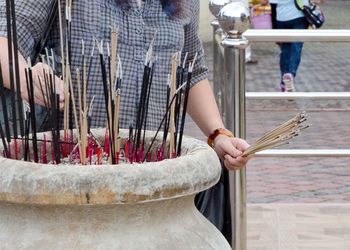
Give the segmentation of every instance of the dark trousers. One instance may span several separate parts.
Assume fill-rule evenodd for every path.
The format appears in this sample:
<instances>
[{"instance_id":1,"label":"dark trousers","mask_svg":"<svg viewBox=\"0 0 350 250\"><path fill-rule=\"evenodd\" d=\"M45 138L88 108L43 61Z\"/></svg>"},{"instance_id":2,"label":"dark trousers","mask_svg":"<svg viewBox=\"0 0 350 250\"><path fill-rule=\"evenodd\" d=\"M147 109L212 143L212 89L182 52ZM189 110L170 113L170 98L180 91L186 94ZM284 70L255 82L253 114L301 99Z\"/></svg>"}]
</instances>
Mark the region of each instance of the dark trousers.
<instances>
[{"instance_id":1,"label":"dark trousers","mask_svg":"<svg viewBox=\"0 0 350 250\"><path fill-rule=\"evenodd\" d=\"M276 17L277 13L276 12L277 4L270 3L271 9L272 24L272 28L275 29L277 29L277 22Z\"/></svg>"},{"instance_id":2,"label":"dark trousers","mask_svg":"<svg viewBox=\"0 0 350 250\"><path fill-rule=\"evenodd\" d=\"M280 63L281 77L286 73L290 73L294 76L296 76L297 70L299 66L301 59L303 44L302 42L294 42L290 43L281 43ZM288 21L277 21L277 29L308 29L308 23L304 17L299 18Z\"/></svg>"}]
</instances>

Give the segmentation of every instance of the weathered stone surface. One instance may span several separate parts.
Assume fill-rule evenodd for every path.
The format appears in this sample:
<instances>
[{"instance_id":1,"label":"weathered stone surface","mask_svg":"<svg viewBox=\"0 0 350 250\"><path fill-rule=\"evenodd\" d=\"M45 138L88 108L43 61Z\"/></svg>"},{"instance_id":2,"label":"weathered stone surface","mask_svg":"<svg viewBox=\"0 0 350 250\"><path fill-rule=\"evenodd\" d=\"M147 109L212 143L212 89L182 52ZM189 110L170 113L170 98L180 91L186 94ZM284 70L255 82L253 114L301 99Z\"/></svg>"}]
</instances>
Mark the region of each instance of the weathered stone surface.
<instances>
[{"instance_id":1,"label":"weathered stone surface","mask_svg":"<svg viewBox=\"0 0 350 250\"><path fill-rule=\"evenodd\" d=\"M116 166L56 166L22 162L0 158L0 235L1 249L192 249L231 249L223 237L194 207L193 200L195 194L217 183L221 171L219 162L215 152L202 142L184 137L183 150L185 155L178 158L155 163L135 164L124 164ZM100 129L94 132L99 138L103 133Z\"/></svg>"},{"instance_id":2,"label":"weathered stone surface","mask_svg":"<svg viewBox=\"0 0 350 250\"><path fill-rule=\"evenodd\" d=\"M197 193L215 184L218 180L220 173L220 166L215 152L202 142L194 139L184 138L183 147L184 156L175 159L165 160L160 162L139 164L123 164L115 166L57 166L31 163L0 158L0 201L31 204L58 204L62 205L77 204L100 204L131 203L172 198ZM95 133L98 138L103 135L103 130L96 130Z\"/></svg>"}]
</instances>

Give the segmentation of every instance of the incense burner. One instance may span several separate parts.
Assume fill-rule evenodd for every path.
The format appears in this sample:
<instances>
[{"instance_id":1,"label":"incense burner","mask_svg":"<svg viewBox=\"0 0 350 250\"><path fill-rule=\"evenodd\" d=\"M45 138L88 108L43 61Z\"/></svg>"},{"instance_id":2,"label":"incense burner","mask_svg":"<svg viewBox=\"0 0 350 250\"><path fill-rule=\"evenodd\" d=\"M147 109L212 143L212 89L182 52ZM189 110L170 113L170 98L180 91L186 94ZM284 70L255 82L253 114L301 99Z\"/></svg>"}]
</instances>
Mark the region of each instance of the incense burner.
<instances>
[{"instance_id":1,"label":"incense burner","mask_svg":"<svg viewBox=\"0 0 350 250\"><path fill-rule=\"evenodd\" d=\"M185 137L183 143L183 156L159 162L139 164L123 164L112 166L46 165L0 158L0 235L1 249L231 249L229 245L219 231L198 212L194 205L195 194L213 186L220 177L221 167L215 152L205 144L197 140ZM104 129L92 131L99 140L104 137ZM127 131L121 131L121 137L127 138Z\"/></svg>"}]
</instances>

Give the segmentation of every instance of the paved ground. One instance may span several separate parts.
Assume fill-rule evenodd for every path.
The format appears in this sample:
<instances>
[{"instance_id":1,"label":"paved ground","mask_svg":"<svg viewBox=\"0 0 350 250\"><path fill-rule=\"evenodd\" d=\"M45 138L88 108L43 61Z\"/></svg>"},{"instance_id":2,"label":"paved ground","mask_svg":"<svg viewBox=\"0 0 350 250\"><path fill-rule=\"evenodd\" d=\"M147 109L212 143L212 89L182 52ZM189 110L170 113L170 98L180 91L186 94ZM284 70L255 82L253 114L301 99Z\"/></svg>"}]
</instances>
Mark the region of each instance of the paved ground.
<instances>
[{"instance_id":1,"label":"paved ground","mask_svg":"<svg viewBox=\"0 0 350 250\"><path fill-rule=\"evenodd\" d=\"M247 236L248 246L248 250L350 250L350 204L297 204L293 205L287 204L248 204L248 232Z\"/></svg>"},{"instance_id":2,"label":"paved ground","mask_svg":"<svg viewBox=\"0 0 350 250\"><path fill-rule=\"evenodd\" d=\"M249 165L247 176L248 190L248 199L249 203L292 202L350 202L350 158L341 158L260 158L253 159ZM250 142L257 138L266 131L295 115L299 111L305 110L310 114L310 122L314 125L292 144L287 148L310 148L334 149L339 148L350 149L350 101L276 101L264 100L262 101L248 101L247 106L248 111L247 120L247 138ZM350 54L350 44L336 43L310 43L305 45L302 60L296 81L298 91L350 91L350 76L349 72ZM247 65L247 91L278 91L279 74L278 61L279 51L277 45L270 43L252 44L254 56L259 62L255 65ZM325 28L342 28L350 29L350 1L328 1L323 7L327 20ZM205 139L190 120L187 127L188 134L198 138ZM211 44L206 42L205 47L207 54L208 67L212 68L212 59Z\"/></svg>"}]
</instances>

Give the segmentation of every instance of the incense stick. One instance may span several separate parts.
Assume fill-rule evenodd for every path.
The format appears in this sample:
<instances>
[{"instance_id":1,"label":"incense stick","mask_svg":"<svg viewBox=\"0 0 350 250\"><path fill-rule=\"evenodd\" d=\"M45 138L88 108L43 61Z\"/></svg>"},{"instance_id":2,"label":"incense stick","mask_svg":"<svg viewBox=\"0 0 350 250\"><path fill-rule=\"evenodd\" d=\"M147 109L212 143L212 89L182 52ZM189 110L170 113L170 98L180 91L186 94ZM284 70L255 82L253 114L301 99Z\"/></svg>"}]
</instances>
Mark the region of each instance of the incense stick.
<instances>
[{"instance_id":1,"label":"incense stick","mask_svg":"<svg viewBox=\"0 0 350 250\"><path fill-rule=\"evenodd\" d=\"M170 135L169 154L169 158L174 158L176 152L175 137L175 103L172 103L170 110L170 114L169 129ZM175 98L176 96L176 76L177 78L176 72L178 61L178 53L173 56L172 63L171 81L170 86L170 94L171 98Z\"/></svg>"},{"instance_id":2,"label":"incense stick","mask_svg":"<svg viewBox=\"0 0 350 250\"><path fill-rule=\"evenodd\" d=\"M5 154L4 152L4 155L7 159L9 157L7 144L6 139L2 126L1 122L0 124L0 134L4 150Z\"/></svg>"},{"instance_id":3,"label":"incense stick","mask_svg":"<svg viewBox=\"0 0 350 250\"><path fill-rule=\"evenodd\" d=\"M184 130L186 118L188 103L190 88L191 87L192 75L193 69L197 59L197 53L196 53L192 63L189 66L189 68L187 78L185 93L183 109L179 135L179 138L177 150L177 156L180 156L181 154L182 141Z\"/></svg>"},{"instance_id":4,"label":"incense stick","mask_svg":"<svg viewBox=\"0 0 350 250\"><path fill-rule=\"evenodd\" d=\"M109 138L110 150L113 143L113 141L111 135L113 130L112 127L109 105L109 98L108 85L107 80L106 67L103 54L103 41L101 41L100 52L100 60L102 76L103 88L105 101L105 105L107 117L107 125L109 132ZM111 156L112 164L115 164L115 158L112 153Z\"/></svg>"},{"instance_id":5,"label":"incense stick","mask_svg":"<svg viewBox=\"0 0 350 250\"><path fill-rule=\"evenodd\" d=\"M153 145L154 144L158 134L163 126L164 120L165 122L167 115L168 117L168 112L169 112L171 108L173 103L174 103L176 96L175 94L171 100L166 110L167 110L167 111L163 117L162 121L161 121L159 126L155 134L152 139L147 151L146 152L142 161L143 163L146 159L147 155L150 151Z\"/></svg>"},{"instance_id":6,"label":"incense stick","mask_svg":"<svg viewBox=\"0 0 350 250\"><path fill-rule=\"evenodd\" d=\"M145 140L145 136L147 128L148 114L149 106L149 102L151 93L151 89L153 81L153 77L155 65L155 62L152 62L152 65L150 69L150 76L148 86L146 101L145 106L145 112L144 125L143 130L144 130L142 142L142 146L144 149Z\"/></svg>"},{"instance_id":7,"label":"incense stick","mask_svg":"<svg viewBox=\"0 0 350 250\"><path fill-rule=\"evenodd\" d=\"M5 129L7 141L9 144L11 141L11 137L10 130L8 113L8 109L6 100L6 96L4 94L5 90L3 80L1 62L0 65L0 95L2 106L3 120L5 125Z\"/></svg>"},{"instance_id":8,"label":"incense stick","mask_svg":"<svg viewBox=\"0 0 350 250\"><path fill-rule=\"evenodd\" d=\"M13 133L15 138L19 137L18 136L17 129L17 121L16 102L15 87L14 83L13 74L13 53L12 32L11 11L11 4L10 0L6 0L6 6L7 26L7 31L8 51L8 55L9 77L11 93L11 98L12 118L13 116L12 123Z\"/></svg>"},{"instance_id":9,"label":"incense stick","mask_svg":"<svg viewBox=\"0 0 350 250\"><path fill-rule=\"evenodd\" d=\"M31 115L30 114L31 121L33 145L34 162L38 163L39 159L38 154L37 139L36 120L35 114L34 93L34 89L32 71L31 67L29 66L25 71L26 74L27 88L29 102Z\"/></svg>"},{"instance_id":10,"label":"incense stick","mask_svg":"<svg viewBox=\"0 0 350 250\"><path fill-rule=\"evenodd\" d=\"M169 122L168 115L168 107L170 99L170 85L171 77L169 73L166 89L166 105L165 107L166 109L164 127L163 132L164 130L163 137L163 144L164 146L167 139L168 131L168 120Z\"/></svg>"},{"instance_id":11,"label":"incense stick","mask_svg":"<svg viewBox=\"0 0 350 250\"><path fill-rule=\"evenodd\" d=\"M267 149L278 147L282 145L288 144L290 140L299 135L301 131L309 127L310 125L303 126L303 123L307 121L307 116L305 112L303 112L277 127L266 133L252 145L247 149L245 151L242 156L246 157Z\"/></svg>"},{"instance_id":12,"label":"incense stick","mask_svg":"<svg viewBox=\"0 0 350 250\"><path fill-rule=\"evenodd\" d=\"M14 0L10 0L11 8L12 28L13 45L14 61L14 68L15 72L14 79L16 84L17 104L19 121L19 125L21 136L25 135L24 134L24 126L23 122L24 120L23 105L21 95L20 77L19 68L18 50L17 33L16 17L15 6Z\"/></svg>"},{"instance_id":13,"label":"incense stick","mask_svg":"<svg viewBox=\"0 0 350 250\"><path fill-rule=\"evenodd\" d=\"M79 130L77 111L75 103L75 99L74 95L73 84L71 80L69 81L70 87L70 88L72 104L73 113L75 124L76 127L78 140L79 150L80 155L82 155L81 140ZM68 79L70 79L70 71L68 67Z\"/></svg>"}]
</instances>

